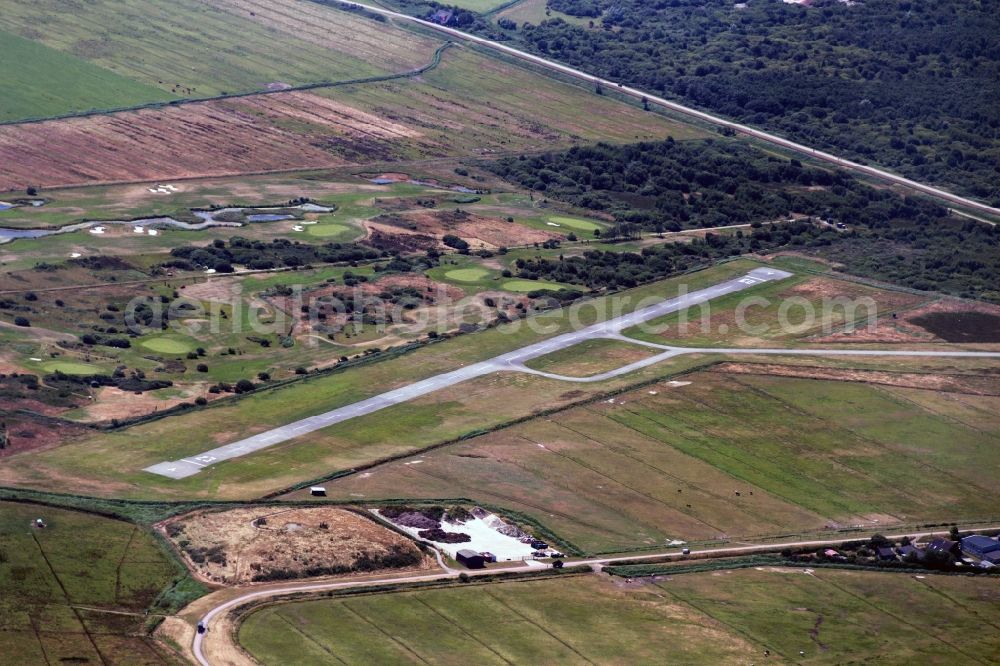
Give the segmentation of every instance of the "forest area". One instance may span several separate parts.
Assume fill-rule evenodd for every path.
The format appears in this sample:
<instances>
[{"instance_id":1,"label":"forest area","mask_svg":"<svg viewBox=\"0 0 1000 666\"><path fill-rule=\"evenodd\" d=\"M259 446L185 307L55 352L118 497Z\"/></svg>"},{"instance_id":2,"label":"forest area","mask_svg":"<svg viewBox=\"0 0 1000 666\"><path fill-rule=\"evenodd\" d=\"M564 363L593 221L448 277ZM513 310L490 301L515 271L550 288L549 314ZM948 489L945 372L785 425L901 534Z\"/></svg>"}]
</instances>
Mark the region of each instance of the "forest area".
<instances>
[{"instance_id":1,"label":"forest area","mask_svg":"<svg viewBox=\"0 0 1000 666\"><path fill-rule=\"evenodd\" d=\"M752 225L731 235L712 233L689 244L668 244L644 248L641 253L593 251L574 257L518 261L519 277L582 285L592 289L629 287L738 254L793 250L838 262L847 272L900 284L914 289L938 291L1000 303L1000 227L955 217L939 204L866 185L847 173L803 166L796 160L782 159L736 141L712 140L682 142L667 141L620 145L601 144L534 156L509 157L490 164L493 171L509 181L579 207L614 215L616 236L628 239L643 231L657 232L747 224Z\"/></svg>"},{"instance_id":2,"label":"forest area","mask_svg":"<svg viewBox=\"0 0 1000 666\"><path fill-rule=\"evenodd\" d=\"M527 49L603 77L686 103L860 162L878 165L918 180L943 185L995 205L1000 204L1000 106L995 101L1000 72L1000 4L997 0L895 0L847 3L836 0L815 0L806 5L763 0L736 3L726 0L549 0L549 10L589 20L576 25L556 17L535 24L501 20L495 25L463 15L463 29L514 42Z\"/></svg>"}]
</instances>

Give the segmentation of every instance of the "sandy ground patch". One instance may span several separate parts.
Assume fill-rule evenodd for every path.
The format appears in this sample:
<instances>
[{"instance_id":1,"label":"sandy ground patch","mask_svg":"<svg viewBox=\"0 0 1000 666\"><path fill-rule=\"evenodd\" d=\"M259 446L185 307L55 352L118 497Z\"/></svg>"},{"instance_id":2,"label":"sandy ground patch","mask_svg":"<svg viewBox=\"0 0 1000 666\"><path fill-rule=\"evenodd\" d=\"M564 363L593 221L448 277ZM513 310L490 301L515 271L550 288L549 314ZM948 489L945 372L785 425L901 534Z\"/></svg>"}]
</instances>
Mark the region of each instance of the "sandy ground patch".
<instances>
[{"instance_id":1,"label":"sandy ground patch","mask_svg":"<svg viewBox=\"0 0 1000 666\"><path fill-rule=\"evenodd\" d=\"M198 512L168 522L161 527L184 554L187 564L202 578L216 583L241 584L263 580L294 579L360 570L371 571L386 569L400 570L429 569L433 564L410 540L356 513L334 507L304 507L288 508L259 506L216 512Z\"/></svg>"},{"instance_id":2,"label":"sandy ground patch","mask_svg":"<svg viewBox=\"0 0 1000 666\"><path fill-rule=\"evenodd\" d=\"M211 302L223 304L231 304L234 300L238 300L242 290L241 280L237 278L218 278L184 285L182 292L185 297L207 302Z\"/></svg>"},{"instance_id":3,"label":"sandy ground patch","mask_svg":"<svg viewBox=\"0 0 1000 666\"><path fill-rule=\"evenodd\" d=\"M179 387L183 393L170 397L157 396L155 391L136 393L122 390L115 387L102 387L95 390L95 400L85 411L84 422L98 422L142 416L173 407L183 402L192 402L198 396L212 397L207 391L207 383L199 383L191 386Z\"/></svg>"}]
</instances>

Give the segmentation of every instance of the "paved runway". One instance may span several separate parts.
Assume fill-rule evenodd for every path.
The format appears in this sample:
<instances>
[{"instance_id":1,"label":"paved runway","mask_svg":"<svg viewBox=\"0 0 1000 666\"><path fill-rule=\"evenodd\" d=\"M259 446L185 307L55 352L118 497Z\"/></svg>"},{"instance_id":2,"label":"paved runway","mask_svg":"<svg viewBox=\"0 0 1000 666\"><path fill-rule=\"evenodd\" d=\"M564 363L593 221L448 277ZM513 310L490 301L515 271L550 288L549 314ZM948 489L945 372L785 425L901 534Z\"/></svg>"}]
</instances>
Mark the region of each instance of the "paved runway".
<instances>
[{"instance_id":1,"label":"paved runway","mask_svg":"<svg viewBox=\"0 0 1000 666\"><path fill-rule=\"evenodd\" d=\"M209 466L225 460L255 452L317 430L411 400L449 386L498 371L527 371L523 364L530 360L593 338L613 337L625 329L649 320L769 281L787 278L790 273L774 269L758 268L741 277L643 308L626 315L554 337L481 362L435 376L370 398L301 420L189 457L148 466L145 471L176 479L188 477Z\"/></svg>"},{"instance_id":2,"label":"paved runway","mask_svg":"<svg viewBox=\"0 0 1000 666\"><path fill-rule=\"evenodd\" d=\"M164 462L145 468L149 472L176 479L188 477L209 466L224 460L248 454L323 428L394 405L399 404L464 381L499 371L523 372L562 381L586 383L604 381L654 364L677 355L695 353L836 356L976 357L985 358L1000 358L999 352L950 351L923 351L852 349L800 349L708 348L673 347L643 341L623 336L622 330L727 294L738 292L765 282L787 278L790 273L774 269L758 268L741 277L643 308L626 315L547 339L472 365L448 372L348 405L249 437L188 458ZM524 365L527 361L594 338L612 338L661 349L663 353L602 373L585 377L573 377L530 369Z\"/></svg>"}]
</instances>

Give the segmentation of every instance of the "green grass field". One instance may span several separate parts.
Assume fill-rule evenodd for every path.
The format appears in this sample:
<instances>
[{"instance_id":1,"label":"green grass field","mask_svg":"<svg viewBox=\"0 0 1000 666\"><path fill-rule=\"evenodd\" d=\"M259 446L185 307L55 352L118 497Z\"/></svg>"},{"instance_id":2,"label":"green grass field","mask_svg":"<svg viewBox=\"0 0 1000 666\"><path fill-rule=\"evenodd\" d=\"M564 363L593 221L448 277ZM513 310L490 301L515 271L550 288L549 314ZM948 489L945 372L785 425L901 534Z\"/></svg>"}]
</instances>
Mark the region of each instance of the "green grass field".
<instances>
[{"instance_id":1,"label":"green grass field","mask_svg":"<svg viewBox=\"0 0 1000 666\"><path fill-rule=\"evenodd\" d=\"M497 14L495 19L506 18L519 24L530 23L537 25L544 21L557 18L571 24L585 26L589 24L592 19L588 17L578 17L551 10L548 6L547 0L523 0ZM599 20L593 19L596 25L600 25Z\"/></svg>"},{"instance_id":2,"label":"green grass field","mask_svg":"<svg viewBox=\"0 0 1000 666\"><path fill-rule=\"evenodd\" d=\"M550 216L546 219L562 227L566 227L572 230L593 232L594 230L601 229L602 226L592 221L585 219L561 216Z\"/></svg>"},{"instance_id":3,"label":"green grass field","mask_svg":"<svg viewBox=\"0 0 1000 666\"><path fill-rule=\"evenodd\" d=\"M135 525L94 515L36 505L1 502L0 509L0 653L5 664L108 663L153 664L174 663L174 659L154 648L154 643L143 637L143 612L181 571L149 533ZM47 523L44 529L32 528L31 521L40 517Z\"/></svg>"},{"instance_id":4,"label":"green grass field","mask_svg":"<svg viewBox=\"0 0 1000 666\"><path fill-rule=\"evenodd\" d=\"M402 71L427 63L439 42L352 14L307 2L253 0L250 4L226 0L209 4L191 0L100 0L68 6L58 0L40 0L29 3L1 0L0 9L6 30L30 37L47 46L84 59L124 77L186 97L215 95L220 93L263 89L270 82L284 82L292 85L319 81L334 81Z\"/></svg>"},{"instance_id":5,"label":"green grass field","mask_svg":"<svg viewBox=\"0 0 1000 666\"><path fill-rule=\"evenodd\" d=\"M141 341L140 345L148 350L161 353L174 355L185 354L194 348L187 342L176 338L160 337L155 337Z\"/></svg>"},{"instance_id":6,"label":"green grass field","mask_svg":"<svg viewBox=\"0 0 1000 666\"><path fill-rule=\"evenodd\" d=\"M97 373L101 370L98 366L92 364L86 363L67 361L50 361L41 365L46 372L60 372L70 375L87 375Z\"/></svg>"},{"instance_id":7,"label":"green grass field","mask_svg":"<svg viewBox=\"0 0 1000 666\"><path fill-rule=\"evenodd\" d=\"M646 584L593 576L566 576L551 580L482 584L272 605L248 615L240 630L239 641L261 664L392 663L476 664L544 663L641 664L860 663L877 654L899 663L916 660L933 663L954 659L957 652L974 661L994 652L999 642L992 628L992 610L1000 601L1000 581L931 575L919 581L908 575L824 570L805 576L801 570L747 569L717 573L685 574Z\"/></svg>"},{"instance_id":8,"label":"green grass field","mask_svg":"<svg viewBox=\"0 0 1000 666\"><path fill-rule=\"evenodd\" d=\"M799 274L790 278L764 285L753 291L754 301L742 293L731 294L691 308L670 314L624 331L629 337L661 344L704 347L735 346L774 346L776 342L794 345L839 332L849 323L859 331L865 330L869 317L886 317L930 302L935 297L873 287L836 277Z\"/></svg>"},{"instance_id":9,"label":"green grass field","mask_svg":"<svg viewBox=\"0 0 1000 666\"><path fill-rule=\"evenodd\" d=\"M130 79L81 59L0 29L0 61L11 64L0 69L0 121L49 116L93 109L104 109L172 99L174 94Z\"/></svg>"},{"instance_id":10,"label":"green grass field","mask_svg":"<svg viewBox=\"0 0 1000 666\"><path fill-rule=\"evenodd\" d=\"M506 3L508 0L458 0L452 5L478 13L482 13L490 11Z\"/></svg>"},{"instance_id":11,"label":"green grass field","mask_svg":"<svg viewBox=\"0 0 1000 666\"><path fill-rule=\"evenodd\" d=\"M482 268L462 268L447 271L444 276L448 279L460 282L475 282L490 275L490 271Z\"/></svg>"},{"instance_id":12,"label":"green grass field","mask_svg":"<svg viewBox=\"0 0 1000 666\"><path fill-rule=\"evenodd\" d=\"M508 280L502 283L502 288L508 291L525 293L541 289L558 290L571 287L570 286L554 282L539 280L533 280L515 279L513 280Z\"/></svg>"},{"instance_id":13,"label":"green grass field","mask_svg":"<svg viewBox=\"0 0 1000 666\"><path fill-rule=\"evenodd\" d=\"M306 232L311 236L319 237L325 240L330 240L339 238L348 239L358 234L358 229L349 226L345 224L335 223L320 223L306 227Z\"/></svg>"},{"instance_id":14,"label":"green grass field","mask_svg":"<svg viewBox=\"0 0 1000 666\"><path fill-rule=\"evenodd\" d=\"M701 372L680 378L691 384L675 387L664 381L605 401L555 414L420 456L421 465L392 464L327 483L328 494L338 498L465 497L528 514L586 552L614 552L660 544L669 539L700 540L724 537L735 538L821 530L830 525L881 525L964 518L991 518L998 514L980 472L999 463L1000 398L887 387L852 382Z\"/></svg>"}]
</instances>

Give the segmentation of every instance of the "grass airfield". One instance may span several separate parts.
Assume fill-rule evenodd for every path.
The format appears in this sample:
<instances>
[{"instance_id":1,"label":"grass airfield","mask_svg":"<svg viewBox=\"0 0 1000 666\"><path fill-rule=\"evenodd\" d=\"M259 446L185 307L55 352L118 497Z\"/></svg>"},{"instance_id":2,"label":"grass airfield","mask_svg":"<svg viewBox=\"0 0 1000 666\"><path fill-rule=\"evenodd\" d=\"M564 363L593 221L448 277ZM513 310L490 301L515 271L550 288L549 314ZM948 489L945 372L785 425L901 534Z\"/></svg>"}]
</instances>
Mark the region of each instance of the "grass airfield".
<instances>
[{"instance_id":1,"label":"grass airfield","mask_svg":"<svg viewBox=\"0 0 1000 666\"><path fill-rule=\"evenodd\" d=\"M40 185L45 205L0 210L0 228L49 230L86 220L124 220L163 215L191 221L196 208L279 206L305 196L336 211L240 227L138 235L127 225L100 236L85 231L1 244L0 399L23 401L0 415L17 448L0 448L0 485L71 493L36 497L133 518L136 524L36 505L0 502L0 654L18 663L173 663L177 658L148 637L147 610L171 613L204 591L181 571L147 524L200 502L257 500L280 492L282 502L314 501L295 488L322 478L331 503L367 508L380 501L442 500L481 505L551 534L574 553L650 552L675 539L706 543L787 538L852 528L868 532L935 522L996 520L992 488L981 474L998 466L999 403L994 360L684 356L600 384L571 384L537 376L498 373L172 481L141 471L149 464L185 456L527 344L571 327L566 308L530 314L545 332L508 324L447 339L429 338L432 328L330 334L281 326L254 341L245 332L250 319L284 323L277 295L299 284L317 293L361 279L388 293L397 278L418 291L428 284L472 299L539 304L538 292L575 286L517 278L515 261L595 250L635 251L680 237L605 243L612 216L575 209L500 182L483 168L482 160L606 141L727 139L465 44L442 50L437 65L414 76L444 43L437 35L303 0L1 2L0 57L28 63L0 73L0 161L18 167L0 201L23 199L28 185ZM463 585L274 605L249 615L239 637L262 663L431 662L759 663L772 662L856 663L887 652L907 660L975 659L998 648L989 613L999 599L994 579L760 568L632 582L602 575ZM654 331L627 331L638 341L691 346L824 346L952 348L907 319L938 298L840 278L815 261L787 257L768 260L797 274L754 293L773 302L750 313L755 334L735 327L737 299L719 299L707 329L667 316ZM502 225L505 246L470 237L483 256L450 254L420 276L381 272L397 248L369 264L307 266L229 276L167 275L157 269L175 246L212 244L235 236L313 246L370 239L373 221L417 231L425 213L459 210ZM65 344L86 332L120 326L120 306L137 294L170 299L176 290L205 307L219 302L232 329L147 330L126 349ZM844 336L859 313L835 312L832 329L774 327L783 298L817 307L830 294L872 300L894 338ZM536 359L534 369L583 378L646 357L650 348L602 339ZM109 374L120 366L175 385L143 394L84 384L60 385L51 404L18 387L17 373ZM636 303L721 282L760 264L742 258L614 295ZM519 22L554 18L587 23L525 0L498 13ZM262 377L260 391L217 399L209 385ZM8 121L144 105L142 110L23 125ZM582 324L599 321L612 296L596 295L580 309ZM124 260L117 270L66 263L75 254ZM285 87L366 77L378 79L287 93ZM167 106L171 101L264 91L245 98ZM471 11L492 11L500 2L461 0ZM73 161L48 170L54 144ZM217 117L243 130L203 131ZM211 401L162 418L164 411L198 399ZM366 357L366 352L416 343L413 349ZM38 514L51 523L44 531L27 527ZM26 306L32 326L11 324ZM328 373L341 356L356 360ZM169 634L178 647L192 636Z\"/></svg>"}]
</instances>

